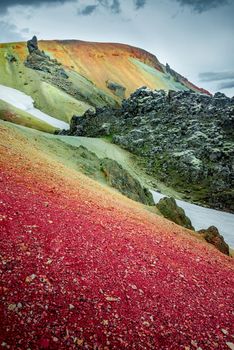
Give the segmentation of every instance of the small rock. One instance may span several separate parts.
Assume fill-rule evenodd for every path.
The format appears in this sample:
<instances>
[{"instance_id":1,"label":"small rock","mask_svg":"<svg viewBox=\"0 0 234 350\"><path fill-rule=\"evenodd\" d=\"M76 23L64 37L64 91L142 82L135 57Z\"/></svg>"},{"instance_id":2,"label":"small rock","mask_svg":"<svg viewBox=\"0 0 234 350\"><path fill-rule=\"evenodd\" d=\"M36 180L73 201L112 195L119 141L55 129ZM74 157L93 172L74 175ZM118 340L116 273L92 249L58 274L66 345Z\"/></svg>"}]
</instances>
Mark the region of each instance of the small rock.
<instances>
[{"instance_id":1,"label":"small rock","mask_svg":"<svg viewBox=\"0 0 234 350\"><path fill-rule=\"evenodd\" d=\"M137 286L135 285L130 285L133 290L137 290Z\"/></svg>"},{"instance_id":2,"label":"small rock","mask_svg":"<svg viewBox=\"0 0 234 350\"><path fill-rule=\"evenodd\" d=\"M112 297L108 296L107 298L106 296L106 300L111 302L115 302L120 300L120 298L116 297Z\"/></svg>"},{"instance_id":3,"label":"small rock","mask_svg":"<svg viewBox=\"0 0 234 350\"><path fill-rule=\"evenodd\" d=\"M46 263L46 265L50 265L51 264L53 260L49 258Z\"/></svg>"},{"instance_id":4,"label":"small rock","mask_svg":"<svg viewBox=\"0 0 234 350\"><path fill-rule=\"evenodd\" d=\"M198 344L197 345L197 341L192 340L191 343L191 345L197 348Z\"/></svg>"},{"instance_id":5,"label":"small rock","mask_svg":"<svg viewBox=\"0 0 234 350\"><path fill-rule=\"evenodd\" d=\"M16 304L10 304L9 303L8 308L9 311L13 311L17 308Z\"/></svg>"},{"instance_id":6,"label":"small rock","mask_svg":"<svg viewBox=\"0 0 234 350\"><path fill-rule=\"evenodd\" d=\"M36 275L34 274L31 275L26 277L25 282L28 283L32 282L36 277Z\"/></svg>"},{"instance_id":7,"label":"small rock","mask_svg":"<svg viewBox=\"0 0 234 350\"><path fill-rule=\"evenodd\" d=\"M76 343L78 346L82 346L84 342L84 340L82 339L78 339L77 338Z\"/></svg>"}]
</instances>

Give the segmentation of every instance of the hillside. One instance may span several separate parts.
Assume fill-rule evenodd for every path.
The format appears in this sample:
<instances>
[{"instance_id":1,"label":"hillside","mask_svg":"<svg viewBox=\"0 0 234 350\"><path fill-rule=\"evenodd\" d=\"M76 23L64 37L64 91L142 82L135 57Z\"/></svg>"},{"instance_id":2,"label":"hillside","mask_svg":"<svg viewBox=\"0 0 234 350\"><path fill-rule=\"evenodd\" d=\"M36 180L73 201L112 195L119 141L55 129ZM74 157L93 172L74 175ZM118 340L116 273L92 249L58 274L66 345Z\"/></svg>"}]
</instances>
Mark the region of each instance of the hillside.
<instances>
[{"instance_id":1,"label":"hillside","mask_svg":"<svg viewBox=\"0 0 234 350\"><path fill-rule=\"evenodd\" d=\"M96 43L79 41L38 41L35 37L27 43L23 42L16 43L0 44L0 65L1 71L0 84L17 89L32 97L37 108L51 116L68 122L74 114L83 114L88 108L108 106L118 106L123 98L127 97L139 87L146 86L153 89L178 90L186 90L191 89L198 92L207 92L195 86L186 79L174 71L167 65L162 65L155 56L141 49L121 44Z\"/></svg>"},{"instance_id":2,"label":"hillside","mask_svg":"<svg viewBox=\"0 0 234 350\"><path fill-rule=\"evenodd\" d=\"M234 349L233 333L234 268L232 252L215 226L195 233L192 223L173 198L165 199L155 206L152 188L175 198L188 198L214 204L214 197L222 209L232 210L231 169L230 165L233 158L232 124L233 120L233 101L220 94L210 98L209 93L198 88L170 68L161 64L155 56L143 50L120 44L91 43L79 41L39 41L34 37L26 43L0 44L0 277L0 343L2 348L24 350L65 350L69 349L92 350L193 350ZM224 200L219 200L219 194L225 196Z\"/></svg>"},{"instance_id":3,"label":"hillside","mask_svg":"<svg viewBox=\"0 0 234 350\"><path fill-rule=\"evenodd\" d=\"M27 137L27 131L8 123L1 122L0 155L0 164L2 171L0 184L1 192L1 274L2 292L0 341L6 348L57 349L96 349L188 349L192 348L213 349L226 349L233 346L233 311L232 306L234 286L233 261L203 241L197 235L155 215L140 204L130 200L87 177L74 168L75 161L66 163L60 150L58 158L53 155L52 144L46 148L39 143L46 142L36 134Z\"/></svg>"}]
</instances>

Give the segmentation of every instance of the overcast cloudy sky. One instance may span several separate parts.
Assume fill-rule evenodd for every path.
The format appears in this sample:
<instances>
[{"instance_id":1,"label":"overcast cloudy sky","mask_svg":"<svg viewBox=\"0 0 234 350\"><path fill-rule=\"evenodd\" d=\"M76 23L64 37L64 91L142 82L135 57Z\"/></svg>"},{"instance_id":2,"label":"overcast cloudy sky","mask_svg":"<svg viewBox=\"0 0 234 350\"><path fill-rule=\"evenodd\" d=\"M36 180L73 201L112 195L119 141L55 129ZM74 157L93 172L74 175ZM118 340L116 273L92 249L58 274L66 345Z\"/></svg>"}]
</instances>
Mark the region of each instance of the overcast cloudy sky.
<instances>
[{"instance_id":1,"label":"overcast cloudy sky","mask_svg":"<svg viewBox=\"0 0 234 350\"><path fill-rule=\"evenodd\" d=\"M157 56L162 63L168 62L171 67L198 85L214 92L219 90L230 96L234 96L234 0L0 0L0 42L18 41L27 39L36 34L39 39L75 39L95 41L121 42L144 48Z\"/></svg>"}]
</instances>

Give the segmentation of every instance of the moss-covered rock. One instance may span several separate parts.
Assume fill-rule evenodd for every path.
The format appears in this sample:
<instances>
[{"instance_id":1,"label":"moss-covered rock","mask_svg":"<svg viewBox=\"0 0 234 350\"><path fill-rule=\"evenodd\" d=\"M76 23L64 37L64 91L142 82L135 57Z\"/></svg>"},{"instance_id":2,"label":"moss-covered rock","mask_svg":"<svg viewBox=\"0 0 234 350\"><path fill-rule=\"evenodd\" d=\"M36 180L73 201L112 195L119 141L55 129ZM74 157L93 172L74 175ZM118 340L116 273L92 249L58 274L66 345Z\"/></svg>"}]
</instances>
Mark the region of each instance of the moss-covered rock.
<instances>
[{"instance_id":1,"label":"moss-covered rock","mask_svg":"<svg viewBox=\"0 0 234 350\"><path fill-rule=\"evenodd\" d=\"M128 99L123 101L120 109L107 108L97 109L95 113L86 112L82 117L73 117L71 129L67 132L71 135L95 137L111 136L112 142L142 158L142 165L149 174L166 185L183 194L185 199L208 205L213 208L228 211L233 211L232 201L234 193L233 189L234 133L234 99L218 94L213 97L184 91L171 91L167 94L164 90L158 91L143 87L134 92Z\"/></svg>"},{"instance_id":2,"label":"moss-covered rock","mask_svg":"<svg viewBox=\"0 0 234 350\"><path fill-rule=\"evenodd\" d=\"M211 226L207 229L203 229L197 232L202 235L207 242L215 246L218 250L227 255L229 255L229 247L227 243L224 240L223 236L221 235L220 234L218 230L215 226Z\"/></svg>"},{"instance_id":3,"label":"moss-covered rock","mask_svg":"<svg viewBox=\"0 0 234 350\"><path fill-rule=\"evenodd\" d=\"M101 163L101 168L104 174L109 185L119 190L123 194L132 199L147 205L154 205L153 197L152 196L148 189L142 187L139 181L135 178L126 170L119 164L115 161L110 159L104 158Z\"/></svg>"},{"instance_id":4,"label":"moss-covered rock","mask_svg":"<svg viewBox=\"0 0 234 350\"><path fill-rule=\"evenodd\" d=\"M191 221L186 215L183 209L177 205L175 199L173 198L163 197L165 198L160 199L159 203L156 206L163 216L171 221L175 222L177 224L186 228L194 230Z\"/></svg>"}]
</instances>

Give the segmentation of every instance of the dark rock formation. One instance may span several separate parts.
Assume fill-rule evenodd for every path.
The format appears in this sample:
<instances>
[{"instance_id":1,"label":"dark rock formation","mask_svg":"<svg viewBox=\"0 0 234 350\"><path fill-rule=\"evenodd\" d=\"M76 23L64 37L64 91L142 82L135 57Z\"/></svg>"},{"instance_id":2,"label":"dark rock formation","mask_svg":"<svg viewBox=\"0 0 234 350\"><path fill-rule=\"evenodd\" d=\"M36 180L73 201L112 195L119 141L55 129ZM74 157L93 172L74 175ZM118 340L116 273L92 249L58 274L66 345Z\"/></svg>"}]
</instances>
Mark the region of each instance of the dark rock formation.
<instances>
[{"instance_id":1,"label":"dark rock formation","mask_svg":"<svg viewBox=\"0 0 234 350\"><path fill-rule=\"evenodd\" d=\"M8 53L7 54L5 57L8 61L10 63L12 63L17 62L17 58L12 54Z\"/></svg>"},{"instance_id":2,"label":"dark rock formation","mask_svg":"<svg viewBox=\"0 0 234 350\"><path fill-rule=\"evenodd\" d=\"M171 68L167 62L166 64L166 72L170 74L170 75L174 77L175 81L179 82L180 81L180 77L181 77L177 72L172 69Z\"/></svg>"},{"instance_id":3,"label":"dark rock formation","mask_svg":"<svg viewBox=\"0 0 234 350\"><path fill-rule=\"evenodd\" d=\"M90 151L85 147L82 146L76 147L67 144L62 147L67 147L71 151L72 149L73 155L74 165L76 169L83 173L87 176L95 180L105 184L116 189L121 193L131 199L137 201L146 205L154 205L153 197L152 196L148 189L144 188L138 180L133 176L117 162L108 158L102 159L98 158L96 154Z\"/></svg>"},{"instance_id":4,"label":"dark rock formation","mask_svg":"<svg viewBox=\"0 0 234 350\"><path fill-rule=\"evenodd\" d=\"M40 53L40 51L38 47L38 43L37 38L36 36L33 36L33 38L27 41L27 46L29 53L30 54L31 54L36 51L38 53Z\"/></svg>"},{"instance_id":5,"label":"dark rock formation","mask_svg":"<svg viewBox=\"0 0 234 350\"><path fill-rule=\"evenodd\" d=\"M175 199L173 198L163 197L156 205L156 206L163 216L173 222L188 229L194 230L190 219L186 216L185 212L182 208L177 205Z\"/></svg>"},{"instance_id":6,"label":"dark rock formation","mask_svg":"<svg viewBox=\"0 0 234 350\"><path fill-rule=\"evenodd\" d=\"M203 229L197 232L202 235L207 242L215 246L218 250L227 255L229 255L229 247L227 243L224 240L223 236L221 235L220 234L218 230L215 226L212 226L207 229Z\"/></svg>"},{"instance_id":7,"label":"dark rock formation","mask_svg":"<svg viewBox=\"0 0 234 350\"><path fill-rule=\"evenodd\" d=\"M150 193L148 189L142 187L139 181L131 175L119 164L116 161L106 158L101 161L101 169L103 172L108 183L113 187L119 190L123 194L129 198L142 203L146 205L154 205L152 194Z\"/></svg>"},{"instance_id":8,"label":"dark rock formation","mask_svg":"<svg viewBox=\"0 0 234 350\"><path fill-rule=\"evenodd\" d=\"M103 108L97 109L96 113L88 111L81 117L73 117L69 134L71 135L97 137L110 136L113 142L141 157L142 164L151 175L185 194L185 198L197 201L218 209L222 209L234 212L234 173L233 169L234 153L234 98L229 98L219 93L213 97L188 91L169 91L168 95L165 91L153 91L144 87L135 91L128 100L124 100L120 109Z\"/></svg>"},{"instance_id":9,"label":"dark rock formation","mask_svg":"<svg viewBox=\"0 0 234 350\"><path fill-rule=\"evenodd\" d=\"M29 53L25 62L25 65L30 68L36 70L42 71L43 72L48 73L53 76L59 78L67 79L69 77L68 76L65 71L61 66L61 64L57 62L57 60L52 59L42 51L38 48L38 43L37 38L35 35L31 40L27 41L27 46Z\"/></svg>"},{"instance_id":10,"label":"dark rock formation","mask_svg":"<svg viewBox=\"0 0 234 350\"><path fill-rule=\"evenodd\" d=\"M123 99L124 97L125 99L125 94L126 88L123 86L115 82L108 80L106 82L106 86L117 96L118 96Z\"/></svg>"}]
</instances>

